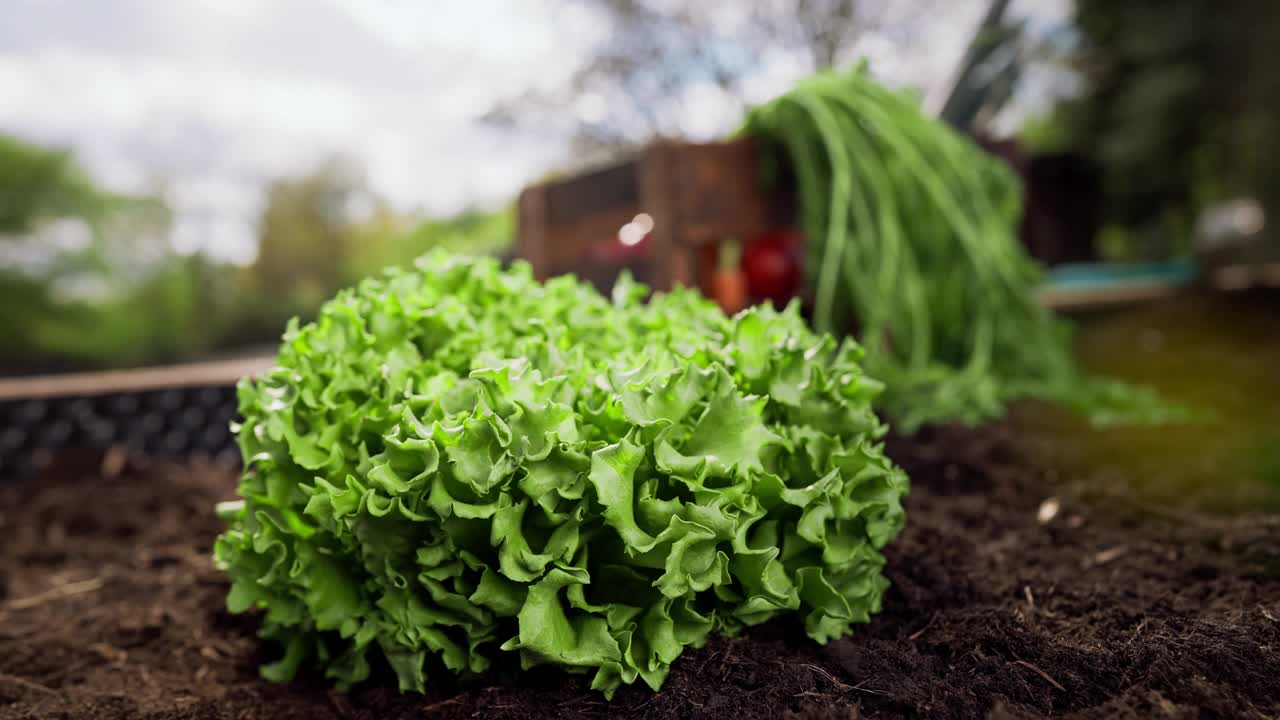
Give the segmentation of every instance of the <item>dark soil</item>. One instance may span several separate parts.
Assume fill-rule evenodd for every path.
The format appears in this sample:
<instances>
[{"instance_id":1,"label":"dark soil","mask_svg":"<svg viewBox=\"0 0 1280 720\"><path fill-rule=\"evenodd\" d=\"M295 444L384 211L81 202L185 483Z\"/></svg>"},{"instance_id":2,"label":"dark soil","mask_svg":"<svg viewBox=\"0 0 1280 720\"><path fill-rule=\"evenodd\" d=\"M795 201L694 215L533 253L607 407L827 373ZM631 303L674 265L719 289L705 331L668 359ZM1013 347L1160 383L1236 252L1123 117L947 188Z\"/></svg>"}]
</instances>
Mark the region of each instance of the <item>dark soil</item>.
<instances>
[{"instance_id":1,"label":"dark soil","mask_svg":"<svg viewBox=\"0 0 1280 720\"><path fill-rule=\"evenodd\" d=\"M1018 450L1005 428L943 429L891 444L892 453L913 475L907 529L888 552L891 589L882 615L848 639L817 647L792 622L774 622L732 641L718 639L678 660L661 693L630 686L607 705L580 677L548 672L492 677L461 687L441 681L425 696L399 694L383 682L344 697L311 680L275 686L257 678L256 665L276 651L256 640L254 618L229 616L222 607L227 585L210 563L209 550L220 525L211 513L214 502L232 495L234 476L210 464L135 466L109 458L0 491L0 718L490 718L559 717L761 718L1036 717L1280 717L1280 524L1274 516L1216 519L1188 514L1149 516L1130 503L1089 504L1045 483L1049 471ZM1060 510L1043 523L1042 504L1056 491Z\"/></svg>"}]
</instances>

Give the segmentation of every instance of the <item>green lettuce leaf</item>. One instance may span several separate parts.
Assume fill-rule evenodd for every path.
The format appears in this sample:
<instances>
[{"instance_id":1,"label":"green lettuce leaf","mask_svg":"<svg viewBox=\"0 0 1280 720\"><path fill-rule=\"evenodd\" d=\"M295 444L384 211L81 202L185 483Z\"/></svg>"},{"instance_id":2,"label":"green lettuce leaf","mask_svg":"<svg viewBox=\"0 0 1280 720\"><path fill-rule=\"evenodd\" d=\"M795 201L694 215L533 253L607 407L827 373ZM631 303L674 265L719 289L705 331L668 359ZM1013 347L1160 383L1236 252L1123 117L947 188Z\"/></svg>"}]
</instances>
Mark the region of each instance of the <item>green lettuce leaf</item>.
<instances>
[{"instance_id":1,"label":"green lettuce leaf","mask_svg":"<svg viewBox=\"0 0 1280 720\"><path fill-rule=\"evenodd\" d=\"M428 672L483 673L503 654L515 654L524 667L547 663L593 674L592 686L607 695L640 679L656 691L685 648L702 644L713 631L732 633L785 613L796 613L820 643L844 635L879 609L885 586L881 549L901 530L907 479L882 453L883 425L870 408L882 385L862 373L862 348L811 332L796 312L756 308L730 318L695 293L683 290L645 300L648 290L624 276L608 300L570 277L538 284L523 263L504 271L495 262L435 254L337 295L310 325L290 324L273 370L239 385L243 504L222 507L230 525L215 545L216 562L231 578L230 611L261 611L262 636L283 645L283 658L262 668L264 677L285 682L309 664L343 689L368 679L374 652L396 673L402 691L424 690Z\"/></svg>"}]
</instances>

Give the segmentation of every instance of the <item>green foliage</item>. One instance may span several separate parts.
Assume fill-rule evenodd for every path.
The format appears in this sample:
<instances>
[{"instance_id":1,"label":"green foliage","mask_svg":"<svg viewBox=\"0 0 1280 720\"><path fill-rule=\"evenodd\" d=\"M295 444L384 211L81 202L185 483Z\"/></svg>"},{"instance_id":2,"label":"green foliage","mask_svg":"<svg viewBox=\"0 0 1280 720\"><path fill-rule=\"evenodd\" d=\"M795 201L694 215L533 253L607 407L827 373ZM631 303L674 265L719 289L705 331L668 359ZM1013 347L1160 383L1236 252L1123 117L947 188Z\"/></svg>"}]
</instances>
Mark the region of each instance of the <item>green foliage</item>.
<instances>
[{"instance_id":1,"label":"green foliage","mask_svg":"<svg viewBox=\"0 0 1280 720\"><path fill-rule=\"evenodd\" d=\"M401 263L431 251L442 249L450 252L474 255L496 254L506 249L512 244L515 234L515 206L506 206L493 211L470 209L446 218L421 222L411 232L403 244L400 254L408 253L408 257L397 258Z\"/></svg>"},{"instance_id":2,"label":"green foliage","mask_svg":"<svg viewBox=\"0 0 1280 720\"><path fill-rule=\"evenodd\" d=\"M1102 0L1076 0L1074 19L1082 40L1076 63L1086 83L1082 95L1062 101L1054 109L1053 119L1064 144L1093 160L1102 171L1105 221L1128 231L1109 238L1114 252L1141 260L1190 254L1191 222L1171 222L1170 217L1193 217L1206 206L1244 196L1255 196L1272 216L1280 209L1280 149L1280 74L1275 70L1274 29L1280 21L1280 5L1270 0L1240 0L1228 4L1211 0L1135 0L1119 3Z\"/></svg>"},{"instance_id":3,"label":"green foliage","mask_svg":"<svg viewBox=\"0 0 1280 720\"><path fill-rule=\"evenodd\" d=\"M233 612L262 609L263 635L285 644L284 659L262 669L266 678L288 680L302 663L315 663L341 688L364 680L370 673L370 652L381 652L404 690L423 690L428 670L479 674L505 653L516 653L524 667L551 664L594 675L593 686L608 695L640 678L656 690L684 648L787 612L800 612L809 635L820 643L844 635L881 608L883 548L902 526L907 477L884 457L871 401L882 386L860 370L861 348L810 332L795 310L752 309L730 319L695 293L683 290L642 302L647 290L624 277L607 300L569 276L538 284L523 262L504 272L493 259L469 261L441 252L341 293L323 307L316 323L288 328L274 371L240 386L243 506L227 508L231 526L216 544L216 561L233 579L228 605Z\"/></svg>"},{"instance_id":4,"label":"green foliage","mask_svg":"<svg viewBox=\"0 0 1280 720\"><path fill-rule=\"evenodd\" d=\"M71 216L92 218L103 210L108 200L80 170L66 151L41 147L0 133L0 235L31 232L40 221Z\"/></svg>"},{"instance_id":5,"label":"green foliage","mask_svg":"<svg viewBox=\"0 0 1280 720\"><path fill-rule=\"evenodd\" d=\"M59 298L49 277L33 277L20 272L0 273L0 322L11 335L0 356L0 362L36 368L50 362L73 366L121 366L167 361L210 349L219 337L225 292L222 281L222 269L197 256L167 259L121 290L93 300Z\"/></svg>"},{"instance_id":6,"label":"green foliage","mask_svg":"<svg viewBox=\"0 0 1280 720\"><path fill-rule=\"evenodd\" d=\"M1059 115L1050 113L1026 118L1018 132L1018 142L1027 153L1033 155L1050 155L1064 152L1070 149L1071 140L1070 130L1064 123Z\"/></svg>"},{"instance_id":7,"label":"green foliage","mask_svg":"<svg viewBox=\"0 0 1280 720\"><path fill-rule=\"evenodd\" d=\"M248 268L216 263L201 255L179 256L168 247L171 213L162 196L120 196L99 189L66 151L40 147L0 134L0 326L9 332L0 349L0 366L5 369L96 368L167 362L222 348L272 342L291 316L313 317L318 305L337 290L388 265L403 264L435 247L477 254L495 252L509 244L515 232L512 208L490 211L470 210L449 218L427 219L397 214L366 192L357 167L339 158L330 158L306 175L274 182L267 190L257 259ZM71 247L48 242L53 222L84 230L87 242ZM349 210L361 200L371 201L373 213L359 218Z\"/></svg>"},{"instance_id":8,"label":"green foliage","mask_svg":"<svg viewBox=\"0 0 1280 720\"><path fill-rule=\"evenodd\" d=\"M313 171L301 177L277 180L266 189L266 200L260 221L258 254L250 272L258 292L274 300L270 305L275 327L293 315L312 313L323 300L349 281L345 271L358 249L354 241L357 225L348 209L363 192L363 184L356 169L341 158L330 158Z\"/></svg>"},{"instance_id":9,"label":"green foliage","mask_svg":"<svg viewBox=\"0 0 1280 720\"><path fill-rule=\"evenodd\" d=\"M816 75L782 97L749 113L744 131L772 143L796 171L802 224L809 239L809 270L816 297L814 322L820 330L856 330L869 352L868 370L888 384L882 403L895 422L909 429L933 421L981 422L1002 415L1008 401L1027 396L1045 397L1086 408L1100 424L1123 421L1130 406L1135 420L1180 416L1177 408L1154 414L1161 405L1147 390L1082 377L1074 365L1067 327L1036 302L1035 291L1043 272L1026 254L1015 234L1021 211L1021 187L1009 168L943 124L922 114L915 100L879 86L861 68L849 73Z\"/></svg>"},{"instance_id":10,"label":"green foliage","mask_svg":"<svg viewBox=\"0 0 1280 720\"><path fill-rule=\"evenodd\" d=\"M514 236L514 212L511 207L493 211L469 210L442 219L399 215L369 192L356 165L340 157L331 157L304 176L277 180L267 189L266 202L259 226L259 254L249 269L236 314L240 336L260 341L276 337L280 328L292 317L312 318L322 301L341 289L390 266L407 264L434 248L475 255L494 253L510 244ZM369 202L371 211L364 218L350 211L360 201Z\"/></svg>"},{"instance_id":11,"label":"green foliage","mask_svg":"<svg viewBox=\"0 0 1280 720\"><path fill-rule=\"evenodd\" d=\"M7 339L0 360L9 360L66 354L69 344L78 345L85 338L92 337L94 315L91 307L81 303L65 303L55 297L50 284L25 273L0 268L0 327L5 328Z\"/></svg>"},{"instance_id":12,"label":"green foliage","mask_svg":"<svg viewBox=\"0 0 1280 720\"><path fill-rule=\"evenodd\" d=\"M1223 14L1212 0L1143 1L1121 4L1083 0L1076 5L1076 20L1091 56L1088 92L1083 97L1066 102L1059 109L1076 140L1075 144L1096 159L1105 172L1104 185L1110 216L1119 223L1135 227L1156 221L1169 204L1185 204L1194 181L1194 153L1204 137L1212 85L1219 84L1226 69L1215 61L1213 47Z\"/></svg>"},{"instance_id":13,"label":"green foliage","mask_svg":"<svg viewBox=\"0 0 1280 720\"><path fill-rule=\"evenodd\" d=\"M160 197L114 195L98 188L66 151L39 147L0 134L0 250L18 260L0 271L0 326L6 329L6 340L0 348L0 362L7 366L44 367L49 363L111 365L172 356L182 350L201 347L205 337L197 284L210 273L202 258L172 258L158 262L138 263L137 255L156 255L154 244L166 241L170 214ZM49 243L56 222L82 237L68 244Z\"/></svg>"},{"instance_id":14,"label":"green foliage","mask_svg":"<svg viewBox=\"0 0 1280 720\"><path fill-rule=\"evenodd\" d=\"M409 264L416 258L435 250L441 250L475 256L496 255L510 247L515 237L515 210L512 205L493 210L469 209L450 216L417 220L406 230L400 228L396 218L385 215L373 219L360 228L357 243L361 250L354 258L350 276L352 281L373 275L385 267Z\"/></svg>"}]
</instances>

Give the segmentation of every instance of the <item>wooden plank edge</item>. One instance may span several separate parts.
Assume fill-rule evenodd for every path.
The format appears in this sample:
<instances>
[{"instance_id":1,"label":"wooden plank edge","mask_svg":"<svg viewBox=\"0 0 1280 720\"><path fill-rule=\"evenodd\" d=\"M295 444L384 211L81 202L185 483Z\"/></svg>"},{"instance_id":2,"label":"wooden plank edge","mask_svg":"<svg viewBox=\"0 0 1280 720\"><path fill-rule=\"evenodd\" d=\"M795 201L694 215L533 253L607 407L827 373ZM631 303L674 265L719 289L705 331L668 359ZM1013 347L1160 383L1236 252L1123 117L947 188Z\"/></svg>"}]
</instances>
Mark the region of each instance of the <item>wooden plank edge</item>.
<instances>
[{"instance_id":1,"label":"wooden plank edge","mask_svg":"<svg viewBox=\"0 0 1280 720\"><path fill-rule=\"evenodd\" d=\"M260 356L231 360L98 372L19 377L0 379L0 401L72 396L86 396L198 386L233 385L242 378L263 373L274 366L275 356Z\"/></svg>"}]
</instances>

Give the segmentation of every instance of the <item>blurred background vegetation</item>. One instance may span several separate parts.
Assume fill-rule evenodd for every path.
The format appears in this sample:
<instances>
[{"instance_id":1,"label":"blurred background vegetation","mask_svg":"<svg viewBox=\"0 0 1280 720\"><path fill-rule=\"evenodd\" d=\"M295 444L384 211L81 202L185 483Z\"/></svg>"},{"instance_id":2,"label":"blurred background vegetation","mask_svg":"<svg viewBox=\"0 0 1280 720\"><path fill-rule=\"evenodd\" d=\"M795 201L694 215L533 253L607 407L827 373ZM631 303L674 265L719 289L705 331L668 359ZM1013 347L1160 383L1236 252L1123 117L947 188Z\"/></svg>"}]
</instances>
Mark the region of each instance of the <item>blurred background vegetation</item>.
<instances>
[{"instance_id":1,"label":"blurred background vegetation","mask_svg":"<svg viewBox=\"0 0 1280 720\"><path fill-rule=\"evenodd\" d=\"M289 317L310 315L324 298L385 266L405 263L436 246L474 253L498 253L510 244L514 225L512 209L470 210L442 219L395 213L365 188L357 165L342 157L327 158L305 176L274 181L265 188L257 258L247 266L213 262L204 253L179 254L168 245L171 217L162 192L144 197L118 196L96 186L65 149L41 147L0 134L0 294L0 325L8 335L0 351L0 369L10 372L132 365L186 359L215 352L254 348L275 342Z\"/></svg>"},{"instance_id":2,"label":"blurred background vegetation","mask_svg":"<svg viewBox=\"0 0 1280 720\"><path fill-rule=\"evenodd\" d=\"M272 345L289 316L306 316L337 289L388 265L403 263L437 246L472 253L504 253L515 232L511 205L469 210L445 217L396 210L366 183L359 159L336 154L318 160L309 172L264 183L255 260L243 266L176 251L170 239L174 221L163 183L141 196L113 193L87 174L69 151L6 135L0 127L0 329L0 372L28 372L165 362ZM1244 198L1269 218L1280 213L1279 75L1269 30L1280 26L1280 4L1265 0L1219 3L1212 0L1074 0L1073 19L1060 27L1032 27L1012 12L1010 0L993 0L957 69L954 84L933 110L978 138L1016 141L1016 154L1070 156L1087 166L1102 219L1087 241L1106 260L1146 260L1188 256L1195 253L1198 221L1207 209ZM588 7L604 20L597 48L565 82L505 98L483 113L477 122L511 132L567 131L575 140L556 170L566 171L618 157L660 135L706 140L723 133L755 98L750 86L762 58L776 52L797 58L795 77L874 54L862 40L873 29L927 54L929 37L915 35L936 2L873 3L868 0L762 0L727 23L723 0L563 0ZM1045 93L1045 85L1070 87L1032 113L1010 113L1020 97ZM712 94L724 117L712 123L691 109L690 97Z\"/></svg>"},{"instance_id":3,"label":"blurred background vegetation","mask_svg":"<svg viewBox=\"0 0 1280 720\"><path fill-rule=\"evenodd\" d=\"M1083 154L1099 169L1105 224L1097 243L1104 256L1115 259L1150 259L1193 252L1195 220L1209 207L1245 196L1257 201L1266 216L1275 217L1280 208L1280 121L1280 80L1273 39L1266 28L1280 27L1280 5L1270 0L1242 0L1225 4L1211 0L1134 0L1122 4L1100 0L1075 0L1075 24L1083 42L1067 59L1083 80L1082 93L1059 103L1050 114L1025 124L1020 133L1029 149L1040 152L1074 151Z\"/></svg>"}]
</instances>

